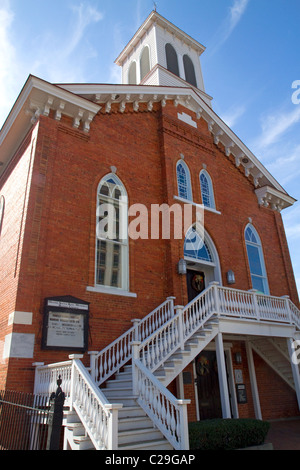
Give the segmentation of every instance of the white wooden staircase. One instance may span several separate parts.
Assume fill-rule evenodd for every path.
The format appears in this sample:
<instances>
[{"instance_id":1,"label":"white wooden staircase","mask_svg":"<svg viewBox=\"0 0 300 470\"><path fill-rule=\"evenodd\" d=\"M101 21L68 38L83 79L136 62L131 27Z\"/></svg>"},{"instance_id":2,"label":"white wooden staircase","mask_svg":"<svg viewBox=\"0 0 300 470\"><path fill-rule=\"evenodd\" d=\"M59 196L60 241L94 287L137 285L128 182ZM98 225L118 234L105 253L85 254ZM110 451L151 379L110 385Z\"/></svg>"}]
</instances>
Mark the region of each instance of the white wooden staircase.
<instances>
[{"instance_id":1,"label":"white wooden staircase","mask_svg":"<svg viewBox=\"0 0 300 470\"><path fill-rule=\"evenodd\" d=\"M294 391L295 389L295 384L292 371L286 340L283 338L269 338L263 337L261 338L255 338L250 341L250 343L254 351L277 373Z\"/></svg>"},{"instance_id":2,"label":"white wooden staircase","mask_svg":"<svg viewBox=\"0 0 300 470\"><path fill-rule=\"evenodd\" d=\"M48 394L53 391L58 375L62 379L67 404L69 408L64 420L65 431L64 448L75 450L93 449L102 450L118 449L127 450L139 449L160 450L185 450L189 449L188 436L187 409L190 400L179 400L166 388L178 375L219 333L219 322L222 318L243 319L258 322L274 322L293 326L295 330L300 330L300 313L296 306L288 299L265 296L258 293L225 288L213 283L186 307L180 306L174 307L174 297L169 298L155 310L141 320L133 320L133 327L100 352L90 352L90 368L84 367L79 357L70 356L70 361L46 366L38 365L36 369L35 394ZM280 343L256 337L251 340L251 347L293 387L292 379L286 367L289 357Z\"/></svg>"}]
</instances>

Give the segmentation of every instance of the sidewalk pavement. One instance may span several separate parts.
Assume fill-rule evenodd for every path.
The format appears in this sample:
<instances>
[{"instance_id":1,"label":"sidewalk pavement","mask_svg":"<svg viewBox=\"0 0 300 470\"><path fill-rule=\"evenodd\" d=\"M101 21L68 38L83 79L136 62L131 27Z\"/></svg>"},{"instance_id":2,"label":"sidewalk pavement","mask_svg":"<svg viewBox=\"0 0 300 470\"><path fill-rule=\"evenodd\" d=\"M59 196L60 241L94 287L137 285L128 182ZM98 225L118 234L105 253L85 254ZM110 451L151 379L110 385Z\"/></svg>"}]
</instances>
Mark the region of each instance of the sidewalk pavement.
<instances>
[{"instance_id":1,"label":"sidewalk pavement","mask_svg":"<svg viewBox=\"0 0 300 470\"><path fill-rule=\"evenodd\" d=\"M278 421L274 421L270 423L271 425L269 432L265 441L267 443L273 443L273 450L300 450L300 417L293 419Z\"/></svg>"}]
</instances>

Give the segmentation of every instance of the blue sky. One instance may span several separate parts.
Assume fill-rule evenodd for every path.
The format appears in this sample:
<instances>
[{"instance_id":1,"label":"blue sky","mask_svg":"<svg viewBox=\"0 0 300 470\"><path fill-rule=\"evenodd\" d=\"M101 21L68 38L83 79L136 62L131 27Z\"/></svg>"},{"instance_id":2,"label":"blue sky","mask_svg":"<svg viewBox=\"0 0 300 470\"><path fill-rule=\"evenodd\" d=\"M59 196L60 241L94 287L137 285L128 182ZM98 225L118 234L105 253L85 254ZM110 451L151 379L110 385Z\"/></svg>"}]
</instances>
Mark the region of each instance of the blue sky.
<instances>
[{"instance_id":1,"label":"blue sky","mask_svg":"<svg viewBox=\"0 0 300 470\"><path fill-rule=\"evenodd\" d=\"M300 79L300 32L300 1L295 0L157 0L157 11L207 48L201 59L206 92L213 97L213 108L262 162L290 195L299 200L293 207L282 212L296 278L299 290L300 284L300 105L292 102L293 89L291 84ZM116 57L154 7L151 0L0 0L0 128L29 74L35 75L53 83L72 82L120 83L120 69L113 63Z\"/></svg>"}]
</instances>

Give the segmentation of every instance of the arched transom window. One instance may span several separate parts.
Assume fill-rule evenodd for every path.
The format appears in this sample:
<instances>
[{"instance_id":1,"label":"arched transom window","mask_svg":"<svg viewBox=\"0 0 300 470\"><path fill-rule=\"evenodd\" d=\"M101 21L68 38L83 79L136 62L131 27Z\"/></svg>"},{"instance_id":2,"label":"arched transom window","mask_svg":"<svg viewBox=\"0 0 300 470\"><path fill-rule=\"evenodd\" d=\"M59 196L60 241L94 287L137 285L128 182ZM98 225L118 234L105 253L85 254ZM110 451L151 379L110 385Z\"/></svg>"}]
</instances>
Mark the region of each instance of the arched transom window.
<instances>
[{"instance_id":1,"label":"arched transom window","mask_svg":"<svg viewBox=\"0 0 300 470\"><path fill-rule=\"evenodd\" d=\"M248 224L245 230L245 240L247 251L249 265L253 289L255 289L265 294L269 294L269 289L266 270L261 242L258 234L254 227L250 224Z\"/></svg>"},{"instance_id":2,"label":"arched transom window","mask_svg":"<svg viewBox=\"0 0 300 470\"><path fill-rule=\"evenodd\" d=\"M96 245L96 285L118 288L125 290L129 289L128 276L128 209L127 194L124 186L118 177L114 174L109 174L102 179L98 188L97 222Z\"/></svg>"},{"instance_id":3,"label":"arched transom window","mask_svg":"<svg viewBox=\"0 0 300 470\"><path fill-rule=\"evenodd\" d=\"M192 199L192 192L190 174L189 170L186 164L183 160L180 160L177 164L177 178L178 192L178 196L184 199L191 201Z\"/></svg>"},{"instance_id":4,"label":"arched transom window","mask_svg":"<svg viewBox=\"0 0 300 470\"><path fill-rule=\"evenodd\" d=\"M185 239L184 246L184 254L185 258L200 261L206 264L210 264L215 265L214 260L212 252L209 246L205 240L201 231L196 230L196 226L192 226L188 231Z\"/></svg>"}]
</instances>

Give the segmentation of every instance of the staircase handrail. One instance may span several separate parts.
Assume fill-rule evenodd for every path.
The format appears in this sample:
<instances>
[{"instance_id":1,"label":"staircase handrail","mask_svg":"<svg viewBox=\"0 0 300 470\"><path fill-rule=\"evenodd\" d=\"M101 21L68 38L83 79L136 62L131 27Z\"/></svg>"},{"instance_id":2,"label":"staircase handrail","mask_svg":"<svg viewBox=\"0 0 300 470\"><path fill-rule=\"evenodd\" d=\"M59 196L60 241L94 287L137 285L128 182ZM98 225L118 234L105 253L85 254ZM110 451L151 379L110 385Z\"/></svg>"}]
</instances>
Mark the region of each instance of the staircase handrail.
<instances>
[{"instance_id":1,"label":"staircase handrail","mask_svg":"<svg viewBox=\"0 0 300 470\"><path fill-rule=\"evenodd\" d=\"M175 306L176 314L139 345L139 357L142 364L152 372L159 368L170 356L179 349L184 350L185 344L188 339L211 318L213 314L217 313L216 285L212 284L207 288L198 296L185 306Z\"/></svg>"},{"instance_id":2,"label":"staircase handrail","mask_svg":"<svg viewBox=\"0 0 300 470\"><path fill-rule=\"evenodd\" d=\"M90 367L91 375L99 386L115 373L132 358L132 352L131 343L134 341L142 341L158 328L171 318L174 314L174 301L175 297L168 297L164 302L143 318L133 320L134 326L132 327L110 344L99 352L89 352L90 356Z\"/></svg>"},{"instance_id":3,"label":"staircase handrail","mask_svg":"<svg viewBox=\"0 0 300 470\"><path fill-rule=\"evenodd\" d=\"M109 403L104 394L97 385L81 361L81 355L72 355L69 361L47 365L40 363L35 363L36 368L35 375L35 384L34 393L45 396L50 396L52 392L56 391L58 377L62 380L61 387L65 395L65 406L69 407L70 411L75 410L81 421L94 446L98 450L114 450L118 449L118 410L122 408L122 404Z\"/></svg>"},{"instance_id":4,"label":"staircase handrail","mask_svg":"<svg viewBox=\"0 0 300 470\"><path fill-rule=\"evenodd\" d=\"M153 372L160 366L178 349L184 349L184 345L189 338L197 331L204 326L207 321L215 314L219 317L226 316L232 316L247 319L253 319L259 321L271 321L292 324L300 330L300 311L290 300L285 297L278 297L263 294L255 290L246 291L220 286L218 282L212 282L206 289L184 307L180 306L175 307L176 314L169 320L142 342L139 347L141 362Z\"/></svg>"},{"instance_id":5,"label":"staircase handrail","mask_svg":"<svg viewBox=\"0 0 300 470\"><path fill-rule=\"evenodd\" d=\"M288 304L291 312L291 317L293 322L299 331L300 331L300 311L298 307L289 299L286 300L288 300Z\"/></svg>"},{"instance_id":6,"label":"staircase handrail","mask_svg":"<svg viewBox=\"0 0 300 470\"><path fill-rule=\"evenodd\" d=\"M72 386L71 384L70 410L74 409L79 417L96 450L114 450L118 449L118 412L123 406L123 404L109 403L104 395L80 360L74 359L72 365Z\"/></svg>"},{"instance_id":7,"label":"staircase handrail","mask_svg":"<svg viewBox=\"0 0 300 470\"><path fill-rule=\"evenodd\" d=\"M189 450L189 444L188 422L187 411L187 406L192 400L185 400L177 399L150 371L137 359L133 359L133 365L135 372L136 379L134 392L137 397L137 402L147 414L154 424L163 434L171 444L175 450Z\"/></svg>"}]
</instances>

